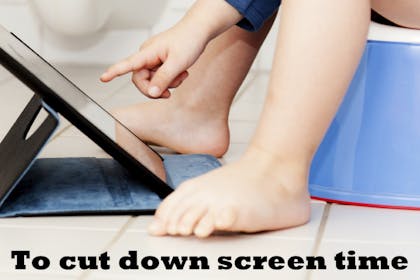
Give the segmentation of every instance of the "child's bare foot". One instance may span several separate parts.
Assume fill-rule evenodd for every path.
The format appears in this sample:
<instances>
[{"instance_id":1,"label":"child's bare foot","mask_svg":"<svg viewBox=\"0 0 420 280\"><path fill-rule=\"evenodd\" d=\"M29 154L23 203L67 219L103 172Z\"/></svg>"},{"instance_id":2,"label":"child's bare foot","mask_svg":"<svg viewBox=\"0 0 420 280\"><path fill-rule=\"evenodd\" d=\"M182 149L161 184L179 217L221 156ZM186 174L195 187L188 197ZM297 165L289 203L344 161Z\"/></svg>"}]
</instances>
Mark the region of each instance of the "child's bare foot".
<instances>
[{"instance_id":1,"label":"child's bare foot","mask_svg":"<svg viewBox=\"0 0 420 280\"><path fill-rule=\"evenodd\" d=\"M156 213L155 219L148 230L154 235L190 235L194 234L199 237L206 237L215 231L256 232L286 228L300 225L306 223L310 216L310 201L307 189L307 166L301 163L283 162L274 162L269 158L272 156L252 152L248 152L241 160L184 183L162 203Z\"/></svg>"},{"instance_id":2,"label":"child's bare foot","mask_svg":"<svg viewBox=\"0 0 420 280\"><path fill-rule=\"evenodd\" d=\"M177 100L174 96L169 99L157 99L116 110L114 110L113 115L129 128L135 134L144 141L169 148L177 152L186 154L193 153L202 153L220 157L226 153L229 143L229 131L227 118L217 112L213 112L202 106L197 108L186 104L181 100Z\"/></svg>"}]
</instances>

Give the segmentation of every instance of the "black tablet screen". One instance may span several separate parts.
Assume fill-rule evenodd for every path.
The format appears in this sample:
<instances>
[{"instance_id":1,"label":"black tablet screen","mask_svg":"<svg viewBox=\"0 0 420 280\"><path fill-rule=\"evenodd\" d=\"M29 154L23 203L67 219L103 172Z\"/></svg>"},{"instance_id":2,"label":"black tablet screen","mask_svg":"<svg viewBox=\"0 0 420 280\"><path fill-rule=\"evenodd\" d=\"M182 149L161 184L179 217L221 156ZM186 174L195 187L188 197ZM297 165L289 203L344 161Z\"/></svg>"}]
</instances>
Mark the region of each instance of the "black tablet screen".
<instances>
[{"instance_id":1,"label":"black tablet screen","mask_svg":"<svg viewBox=\"0 0 420 280\"><path fill-rule=\"evenodd\" d=\"M111 115L77 87L53 67L13 35L0 26L0 46L2 50L6 54L32 74L38 80L55 95L54 98L57 98L81 117L83 121L96 128L106 137L120 147L154 174L165 181L165 172L163 166L162 160L158 155ZM52 108L60 112L57 108Z\"/></svg>"}]
</instances>

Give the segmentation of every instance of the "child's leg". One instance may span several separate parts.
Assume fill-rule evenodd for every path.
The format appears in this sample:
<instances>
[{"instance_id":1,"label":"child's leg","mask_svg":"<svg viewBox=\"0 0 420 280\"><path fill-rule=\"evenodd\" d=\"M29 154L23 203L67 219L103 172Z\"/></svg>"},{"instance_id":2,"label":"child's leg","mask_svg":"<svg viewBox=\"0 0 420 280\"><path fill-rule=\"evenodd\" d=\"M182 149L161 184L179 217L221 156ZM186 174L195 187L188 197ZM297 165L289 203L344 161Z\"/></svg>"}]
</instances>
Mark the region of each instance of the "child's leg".
<instances>
[{"instance_id":1,"label":"child's leg","mask_svg":"<svg viewBox=\"0 0 420 280\"><path fill-rule=\"evenodd\" d=\"M190 75L186 81L175 91L169 99L154 100L125 108L116 111L116 117L129 127L137 136L146 141L168 147L180 153L206 153L221 157L227 150L229 143L228 116L230 107L234 96L248 72L250 67L274 20L274 15L259 32L250 33L235 26L211 42L201 57L189 71Z\"/></svg>"},{"instance_id":2,"label":"child's leg","mask_svg":"<svg viewBox=\"0 0 420 280\"><path fill-rule=\"evenodd\" d=\"M412 28L420 29L420 1L416 0L397 0L399 1L391 0L372 0L372 8L377 12L389 20L401 26Z\"/></svg>"},{"instance_id":3,"label":"child's leg","mask_svg":"<svg viewBox=\"0 0 420 280\"><path fill-rule=\"evenodd\" d=\"M270 83L269 91L261 121L256 134L243 159L185 183L162 203L156 214L156 219L150 228L151 234L190 234L194 232L197 236L204 237L216 230L241 231L252 232L284 228L299 225L308 221L310 214L310 203L307 187L307 178L309 166L313 155L333 117L354 73L362 53L366 38L370 17L370 0L319 0L315 1L301 0L285 0L282 7L281 22L274 65Z\"/></svg>"}]
</instances>

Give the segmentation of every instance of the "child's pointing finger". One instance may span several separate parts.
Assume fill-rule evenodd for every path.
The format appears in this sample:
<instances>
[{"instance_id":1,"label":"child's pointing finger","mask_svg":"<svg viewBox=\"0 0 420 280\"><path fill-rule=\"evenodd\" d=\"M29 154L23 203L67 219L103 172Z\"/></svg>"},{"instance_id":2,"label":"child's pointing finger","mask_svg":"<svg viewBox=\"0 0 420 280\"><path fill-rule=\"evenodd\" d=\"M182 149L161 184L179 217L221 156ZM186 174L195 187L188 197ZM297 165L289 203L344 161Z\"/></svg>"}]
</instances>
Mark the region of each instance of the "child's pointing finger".
<instances>
[{"instance_id":1,"label":"child's pointing finger","mask_svg":"<svg viewBox=\"0 0 420 280\"><path fill-rule=\"evenodd\" d=\"M146 63L146 57L143 52L138 52L127 58L113 65L109 68L101 75L100 79L104 82L108 82L119 76L126 74L133 71L138 70L144 67Z\"/></svg>"}]
</instances>

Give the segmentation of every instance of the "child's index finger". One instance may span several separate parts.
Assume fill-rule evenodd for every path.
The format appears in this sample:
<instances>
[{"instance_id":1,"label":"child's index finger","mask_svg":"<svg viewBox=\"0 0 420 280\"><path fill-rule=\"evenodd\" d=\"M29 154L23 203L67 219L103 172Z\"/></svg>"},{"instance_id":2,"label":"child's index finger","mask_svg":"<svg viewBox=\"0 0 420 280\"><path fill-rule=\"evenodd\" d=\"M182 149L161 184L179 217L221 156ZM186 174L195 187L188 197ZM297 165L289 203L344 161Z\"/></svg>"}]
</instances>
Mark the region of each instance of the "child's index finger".
<instances>
[{"instance_id":1,"label":"child's index finger","mask_svg":"<svg viewBox=\"0 0 420 280\"><path fill-rule=\"evenodd\" d=\"M145 64L145 60L144 56L140 53L137 53L115 64L110 67L101 75L100 79L104 82L108 82L119 76L141 69Z\"/></svg>"}]
</instances>

